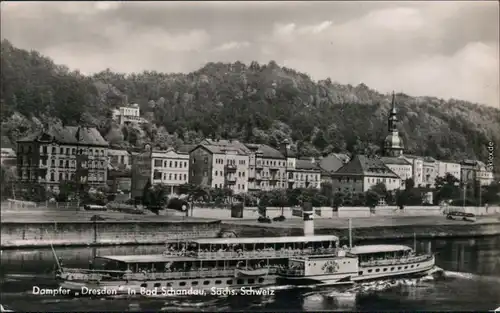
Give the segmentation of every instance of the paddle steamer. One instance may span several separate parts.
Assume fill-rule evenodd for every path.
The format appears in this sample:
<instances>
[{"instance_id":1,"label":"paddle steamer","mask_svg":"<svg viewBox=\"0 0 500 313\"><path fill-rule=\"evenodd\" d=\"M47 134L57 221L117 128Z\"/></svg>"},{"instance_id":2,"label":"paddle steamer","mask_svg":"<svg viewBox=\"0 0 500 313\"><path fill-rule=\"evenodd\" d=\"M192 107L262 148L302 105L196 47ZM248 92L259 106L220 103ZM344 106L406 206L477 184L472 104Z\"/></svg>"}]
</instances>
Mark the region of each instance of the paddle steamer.
<instances>
[{"instance_id":1,"label":"paddle steamer","mask_svg":"<svg viewBox=\"0 0 500 313\"><path fill-rule=\"evenodd\" d=\"M243 287L259 288L281 284L293 285L354 283L359 281L409 275L424 275L435 266L434 256L430 254L416 255L411 248L399 245L367 245L352 247L352 236L350 236L350 247L339 248L339 238L331 235L320 236L314 235L313 209L303 210L304 236L293 237L241 238L210 238L196 239L185 242L169 243L164 254L150 255L100 256L95 258L90 269L60 268L57 278L60 282L60 287L82 294L114 294L179 295L183 292L189 295L225 290L241 289Z\"/></svg>"}]
</instances>

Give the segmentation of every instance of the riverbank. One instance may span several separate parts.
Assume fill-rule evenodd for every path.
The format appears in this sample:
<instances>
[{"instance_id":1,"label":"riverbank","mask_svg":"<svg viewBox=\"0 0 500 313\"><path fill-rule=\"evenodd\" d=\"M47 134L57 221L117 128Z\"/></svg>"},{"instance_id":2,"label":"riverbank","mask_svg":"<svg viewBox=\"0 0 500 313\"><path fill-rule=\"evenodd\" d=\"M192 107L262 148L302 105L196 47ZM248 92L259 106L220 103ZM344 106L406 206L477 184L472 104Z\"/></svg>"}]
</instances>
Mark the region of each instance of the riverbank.
<instances>
[{"instance_id":1,"label":"riverbank","mask_svg":"<svg viewBox=\"0 0 500 313\"><path fill-rule=\"evenodd\" d=\"M354 240L393 239L404 239L411 238L415 235L420 238L445 238L456 237L500 235L500 216L478 217L476 222L453 220L448 220L444 217L426 216L414 216L412 217L386 217L352 218L352 235ZM277 222L270 224L264 224L253 221L237 220L225 221L221 224L223 231L231 231L242 237L299 236L303 235L302 220L290 219L283 222ZM348 240L349 233L348 224L349 219L316 219L315 224L315 235L334 235L339 236L341 240Z\"/></svg>"}]
</instances>

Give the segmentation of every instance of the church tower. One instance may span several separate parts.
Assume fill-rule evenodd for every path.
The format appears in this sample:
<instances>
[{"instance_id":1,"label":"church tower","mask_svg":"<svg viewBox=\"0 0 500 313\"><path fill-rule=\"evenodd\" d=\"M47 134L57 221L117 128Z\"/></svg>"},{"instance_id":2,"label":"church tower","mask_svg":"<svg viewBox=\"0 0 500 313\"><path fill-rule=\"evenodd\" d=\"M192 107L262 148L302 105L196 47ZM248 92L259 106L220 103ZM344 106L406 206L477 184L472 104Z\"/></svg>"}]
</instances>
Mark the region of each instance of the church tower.
<instances>
[{"instance_id":1,"label":"church tower","mask_svg":"<svg viewBox=\"0 0 500 313\"><path fill-rule=\"evenodd\" d=\"M392 94L392 107L388 119L388 129L389 133L384 141L384 155L389 156L397 157L402 155L404 150L403 143L398 131L397 126L398 121L397 114L395 96L394 91Z\"/></svg>"}]
</instances>

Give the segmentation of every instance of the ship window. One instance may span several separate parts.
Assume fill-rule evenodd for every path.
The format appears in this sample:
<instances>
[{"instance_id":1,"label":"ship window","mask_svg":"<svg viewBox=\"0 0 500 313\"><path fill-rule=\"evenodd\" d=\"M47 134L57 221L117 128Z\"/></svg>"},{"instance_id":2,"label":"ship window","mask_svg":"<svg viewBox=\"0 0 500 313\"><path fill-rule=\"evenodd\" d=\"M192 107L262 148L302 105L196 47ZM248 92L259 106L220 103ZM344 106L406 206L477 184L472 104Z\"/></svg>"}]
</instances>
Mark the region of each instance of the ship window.
<instances>
[{"instance_id":1,"label":"ship window","mask_svg":"<svg viewBox=\"0 0 500 313\"><path fill-rule=\"evenodd\" d=\"M233 284L233 281L231 280L227 280L227 284L229 285Z\"/></svg>"},{"instance_id":2,"label":"ship window","mask_svg":"<svg viewBox=\"0 0 500 313\"><path fill-rule=\"evenodd\" d=\"M168 282L167 285L167 287L172 287L172 283Z\"/></svg>"},{"instance_id":3,"label":"ship window","mask_svg":"<svg viewBox=\"0 0 500 313\"><path fill-rule=\"evenodd\" d=\"M414 268L414 265L409 266L412 268Z\"/></svg>"},{"instance_id":4,"label":"ship window","mask_svg":"<svg viewBox=\"0 0 500 313\"><path fill-rule=\"evenodd\" d=\"M264 282L264 278L259 278L258 281L259 283L263 283Z\"/></svg>"},{"instance_id":5,"label":"ship window","mask_svg":"<svg viewBox=\"0 0 500 313\"><path fill-rule=\"evenodd\" d=\"M407 269L408 267L409 266L405 266L404 269Z\"/></svg>"},{"instance_id":6,"label":"ship window","mask_svg":"<svg viewBox=\"0 0 500 313\"><path fill-rule=\"evenodd\" d=\"M377 268L375 271L378 272L381 270Z\"/></svg>"},{"instance_id":7,"label":"ship window","mask_svg":"<svg viewBox=\"0 0 500 313\"><path fill-rule=\"evenodd\" d=\"M210 281L205 281L204 280L203 285L209 285L210 283Z\"/></svg>"},{"instance_id":8,"label":"ship window","mask_svg":"<svg viewBox=\"0 0 500 313\"><path fill-rule=\"evenodd\" d=\"M363 271L359 271L359 275L363 275Z\"/></svg>"},{"instance_id":9,"label":"ship window","mask_svg":"<svg viewBox=\"0 0 500 313\"><path fill-rule=\"evenodd\" d=\"M192 281L191 284L193 286L197 286L198 285L198 281Z\"/></svg>"},{"instance_id":10,"label":"ship window","mask_svg":"<svg viewBox=\"0 0 500 313\"><path fill-rule=\"evenodd\" d=\"M221 280L217 280L216 279L215 284L221 284L222 283Z\"/></svg>"},{"instance_id":11,"label":"ship window","mask_svg":"<svg viewBox=\"0 0 500 313\"><path fill-rule=\"evenodd\" d=\"M187 283L183 281L179 283L179 286L185 286L186 284Z\"/></svg>"},{"instance_id":12,"label":"ship window","mask_svg":"<svg viewBox=\"0 0 500 313\"><path fill-rule=\"evenodd\" d=\"M155 282L154 287L157 288L161 287L161 283L156 283Z\"/></svg>"},{"instance_id":13,"label":"ship window","mask_svg":"<svg viewBox=\"0 0 500 313\"><path fill-rule=\"evenodd\" d=\"M418 264L415 266L419 267L420 264Z\"/></svg>"},{"instance_id":14,"label":"ship window","mask_svg":"<svg viewBox=\"0 0 500 313\"><path fill-rule=\"evenodd\" d=\"M369 269L368 272L371 273L372 271L372 269Z\"/></svg>"},{"instance_id":15,"label":"ship window","mask_svg":"<svg viewBox=\"0 0 500 313\"><path fill-rule=\"evenodd\" d=\"M390 270L393 271L394 271L395 268L393 267L392 266Z\"/></svg>"},{"instance_id":16,"label":"ship window","mask_svg":"<svg viewBox=\"0 0 500 313\"><path fill-rule=\"evenodd\" d=\"M139 286L142 288L147 288L147 284L145 283L144 283Z\"/></svg>"},{"instance_id":17,"label":"ship window","mask_svg":"<svg viewBox=\"0 0 500 313\"><path fill-rule=\"evenodd\" d=\"M399 270L401 270L403 268L399 266L398 269Z\"/></svg>"},{"instance_id":18,"label":"ship window","mask_svg":"<svg viewBox=\"0 0 500 313\"><path fill-rule=\"evenodd\" d=\"M244 280L242 279L238 279L237 282L238 285L240 285L244 284Z\"/></svg>"},{"instance_id":19,"label":"ship window","mask_svg":"<svg viewBox=\"0 0 500 313\"><path fill-rule=\"evenodd\" d=\"M387 270L387 268L384 268L383 271L386 272Z\"/></svg>"},{"instance_id":20,"label":"ship window","mask_svg":"<svg viewBox=\"0 0 500 313\"><path fill-rule=\"evenodd\" d=\"M248 279L248 284L254 284L255 282L255 280L253 279Z\"/></svg>"}]
</instances>

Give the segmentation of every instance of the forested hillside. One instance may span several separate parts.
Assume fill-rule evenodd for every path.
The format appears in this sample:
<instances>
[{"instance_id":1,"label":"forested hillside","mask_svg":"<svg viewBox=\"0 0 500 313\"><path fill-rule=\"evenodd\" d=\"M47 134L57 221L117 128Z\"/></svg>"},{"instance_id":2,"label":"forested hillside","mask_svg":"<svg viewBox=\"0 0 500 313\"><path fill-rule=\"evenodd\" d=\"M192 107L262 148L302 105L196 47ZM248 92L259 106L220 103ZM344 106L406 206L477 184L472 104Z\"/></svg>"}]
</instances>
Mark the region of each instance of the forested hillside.
<instances>
[{"instance_id":1,"label":"forested hillside","mask_svg":"<svg viewBox=\"0 0 500 313\"><path fill-rule=\"evenodd\" d=\"M113 145L125 147L152 141L162 147L195 143L204 137L233 138L248 142L265 143L275 146L285 138L293 142L292 148L302 155L319 155L331 152L376 152L387 132L386 120L390 104L390 95L381 94L363 84L356 86L337 84L329 79L315 82L307 74L279 66L273 60L264 65L253 62L248 65L238 62L231 64L209 63L197 71L189 74L148 72L130 74L116 73L106 70L91 76L86 76L60 65L34 51L20 50L4 39L1 45L1 98L2 132L13 140L46 123L60 122L66 124L96 126ZM500 110L459 100L445 100L429 97L413 97L403 94L397 94L401 132L409 153L433 156L442 159L460 160L467 157L487 161L487 142L493 141L498 151L495 157L496 168L500 170ZM111 109L127 103L140 103L142 115L152 122L140 129L128 127L121 128L109 120Z\"/></svg>"}]
</instances>

